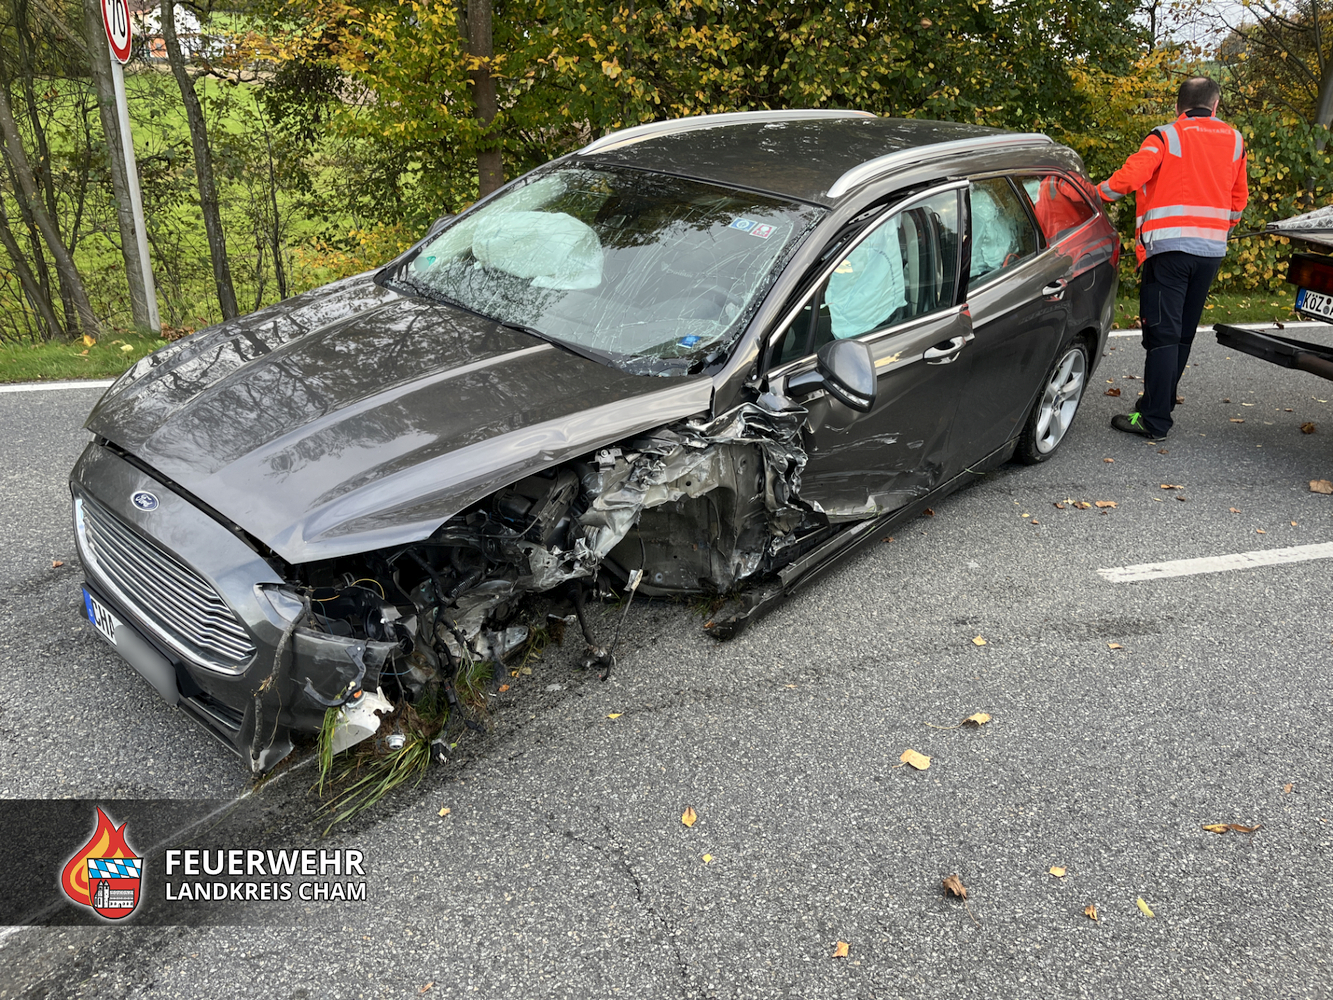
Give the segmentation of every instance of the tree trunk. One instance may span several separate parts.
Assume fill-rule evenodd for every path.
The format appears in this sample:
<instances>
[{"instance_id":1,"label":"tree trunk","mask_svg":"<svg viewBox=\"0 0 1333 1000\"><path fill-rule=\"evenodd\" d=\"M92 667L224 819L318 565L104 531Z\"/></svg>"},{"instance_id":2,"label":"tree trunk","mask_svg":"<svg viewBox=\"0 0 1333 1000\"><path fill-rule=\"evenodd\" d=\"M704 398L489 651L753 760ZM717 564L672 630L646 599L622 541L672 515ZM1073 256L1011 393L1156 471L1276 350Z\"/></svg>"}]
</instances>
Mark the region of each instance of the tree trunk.
<instances>
[{"instance_id":1,"label":"tree trunk","mask_svg":"<svg viewBox=\"0 0 1333 1000\"><path fill-rule=\"evenodd\" d=\"M9 255L25 296L38 316L40 328L45 328L44 340L62 335L63 331L48 294L30 267L19 246L10 226L3 199L0 199L0 243Z\"/></svg>"},{"instance_id":2,"label":"tree trunk","mask_svg":"<svg viewBox=\"0 0 1333 1000\"><path fill-rule=\"evenodd\" d=\"M229 266L206 126L199 100L187 71L174 24L174 0L163 0L161 7L161 26L169 63L181 92L192 144L200 202L209 247L218 299L224 319L235 318L239 313Z\"/></svg>"},{"instance_id":3,"label":"tree trunk","mask_svg":"<svg viewBox=\"0 0 1333 1000\"><path fill-rule=\"evenodd\" d=\"M467 9L468 49L471 56L478 60L477 68L472 72L471 87L478 120L485 126L490 126L498 112L497 89L490 62L493 56L492 0L468 0ZM503 164L497 136L487 135L479 145L477 156L479 185L479 197L484 197L501 187L504 182Z\"/></svg>"},{"instance_id":4,"label":"tree trunk","mask_svg":"<svg viewBox=\"0 0 1333 1000\"><path fill-rule=\"evenodd\" d=\"M41 198L17 128L7 90L4 86L0 86L0 135L16 181L16 195L22 205L26 206L42 236L54 260L63 293L67 293L84 335L96 337L101 329L89 302L79 274ZM67 316L66 321L70 328L66 333L75 334L73 317Z\"/></svg>"},{"instance_id":5,"label":"tree trunk","mask_svg":"<svg viewBox=\"0 0 1333 1000\"><path fill-rule=\"evenodd\" d=\"M128 185L127 173L110 64L110 56L103 26L100 0L83 0L85 31L88 42L93 84L97 97L101 123L106 140L122 253L129 290L133 320L136 327L146 330L150 325L150 317Z\"/></svg>"}]
</instances>

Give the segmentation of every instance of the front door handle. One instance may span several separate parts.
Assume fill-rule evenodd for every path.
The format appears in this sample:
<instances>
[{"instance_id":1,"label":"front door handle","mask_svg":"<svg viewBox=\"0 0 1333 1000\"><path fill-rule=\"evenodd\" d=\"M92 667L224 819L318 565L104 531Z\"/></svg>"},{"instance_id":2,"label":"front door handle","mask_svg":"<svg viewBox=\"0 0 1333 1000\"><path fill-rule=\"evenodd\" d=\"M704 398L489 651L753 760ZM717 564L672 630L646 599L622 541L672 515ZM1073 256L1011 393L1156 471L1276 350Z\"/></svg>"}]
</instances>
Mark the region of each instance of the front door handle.
<instances>
[{"instance_id":1,"label":"front door handle","mask_svg":"<svg viewBox=\"0 0 1333 1000\"><path fill-rule=\"evenodd\" d=\"M1068 284L1068 280L1062 278L1044 287L1040 293L1049 301L1059 301L1064 297Z\"/></svg>"},{"instance_id":2,"label":"front door handle","mask_svg":"<svg viewBox=\"0 0 1333 1000\"><path fill-rule=\"evenodd\" d=\"M967 336L958 336L934 346L924 351L923 356L927 364L947 364L957 360L960 352L972 338Z\"/></svg>"}]
</instances>

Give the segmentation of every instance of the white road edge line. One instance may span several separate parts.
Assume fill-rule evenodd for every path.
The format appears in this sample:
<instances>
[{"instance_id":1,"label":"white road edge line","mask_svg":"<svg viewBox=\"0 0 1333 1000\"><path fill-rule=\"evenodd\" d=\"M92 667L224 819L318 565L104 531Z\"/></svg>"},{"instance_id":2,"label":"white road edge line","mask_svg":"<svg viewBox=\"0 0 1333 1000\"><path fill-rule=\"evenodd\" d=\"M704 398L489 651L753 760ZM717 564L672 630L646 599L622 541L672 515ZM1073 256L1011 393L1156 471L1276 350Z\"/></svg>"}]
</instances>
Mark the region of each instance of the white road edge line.
<instances>
[{"instance_id":1,"label":"white road edge line","mask_svg":"<svg viewBox=\"0 0 1333 1000\"><path fill-rule=\"evenodd\" d=\"M104 388L111 386L115 380L110 378L101 380L82 380L41 383L21 383L9 385L0 385L0 393L27 392L65 389Z\"/></svg>"},{"instance_id":2,"label":"white road edge line","mask_svg":"<svg viewBox=\"0 0 1333 1000\"><path fill-rule=\"evenodd\" d=\"M1284 331L1297 330L1327 329L1330 324L1318 321L1298 321L1285 323L1280 332L1270 323L1248 323L1230 324L1238 328L1249 330L1272 330L1279 333ZM1112 330L1108 333L1108 337L1122 337L1141 336L1143 330L1136 328L1123 330ZM1200 333L1211 332L1210 328L1200 327Z\"/></svg>"},{"instance_id":3,"label":"white road edge line","mask_svg":"<svg viewBox=\"0 0 1333 1000\"><path fill-rule=\"evenodd\" d=\"M1228 571L1240 569L1299 562L1333 557L1333 543L1314 544L1217 556L1098 569L1097 573L1110 583L1125 583Z\"/></svg>"}]
</instances>

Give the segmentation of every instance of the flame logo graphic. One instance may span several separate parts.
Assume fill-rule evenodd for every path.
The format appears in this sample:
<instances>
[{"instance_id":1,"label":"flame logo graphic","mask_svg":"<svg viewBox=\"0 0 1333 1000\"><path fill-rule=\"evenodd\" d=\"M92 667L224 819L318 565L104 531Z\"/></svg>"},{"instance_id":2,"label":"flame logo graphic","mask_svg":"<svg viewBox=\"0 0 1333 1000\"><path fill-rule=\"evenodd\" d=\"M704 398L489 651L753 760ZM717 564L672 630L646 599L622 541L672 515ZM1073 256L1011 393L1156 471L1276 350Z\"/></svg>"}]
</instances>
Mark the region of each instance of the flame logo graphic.
<instances>
[{"instance_id":1,"label":"flame logo graphic","mask_svg":"<svg viewBox=\"0 0 1333 1000\"><path fill-rule=\"evenodd\" d=\"M87 859L98 859L137 858L138 856L126 841L125 834L126 823L118 826L97 806L97 827L87 844L69 860L63 871L61 883L64 891L72 900L86 906L93 906L90 892Z\"/></svg>"}]
</instances>

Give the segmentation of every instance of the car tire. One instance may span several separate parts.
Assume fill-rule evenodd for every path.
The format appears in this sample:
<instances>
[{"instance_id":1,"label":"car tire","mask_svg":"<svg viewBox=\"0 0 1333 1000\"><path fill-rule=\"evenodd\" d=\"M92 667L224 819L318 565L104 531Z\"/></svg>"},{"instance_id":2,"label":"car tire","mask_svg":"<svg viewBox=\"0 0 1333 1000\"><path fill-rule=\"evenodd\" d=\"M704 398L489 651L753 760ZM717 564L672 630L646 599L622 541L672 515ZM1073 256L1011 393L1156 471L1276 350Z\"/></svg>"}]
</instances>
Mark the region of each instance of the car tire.
<instances>
[{"instance_id":1,"label":"car tire","mask_svg":"<svg viewBox=\"0 0 1333 1000\"><path fill-rule=\"evenodd\" d=\"M1014 457L1026 464L1037 464L1052 458L1067 435L1076 415L1081 398L1086 386L1089 367L1087 346L1077 339L1062 348L1042 382L1040 394L1027 418Z\"/></svg>"}]
</instances>

